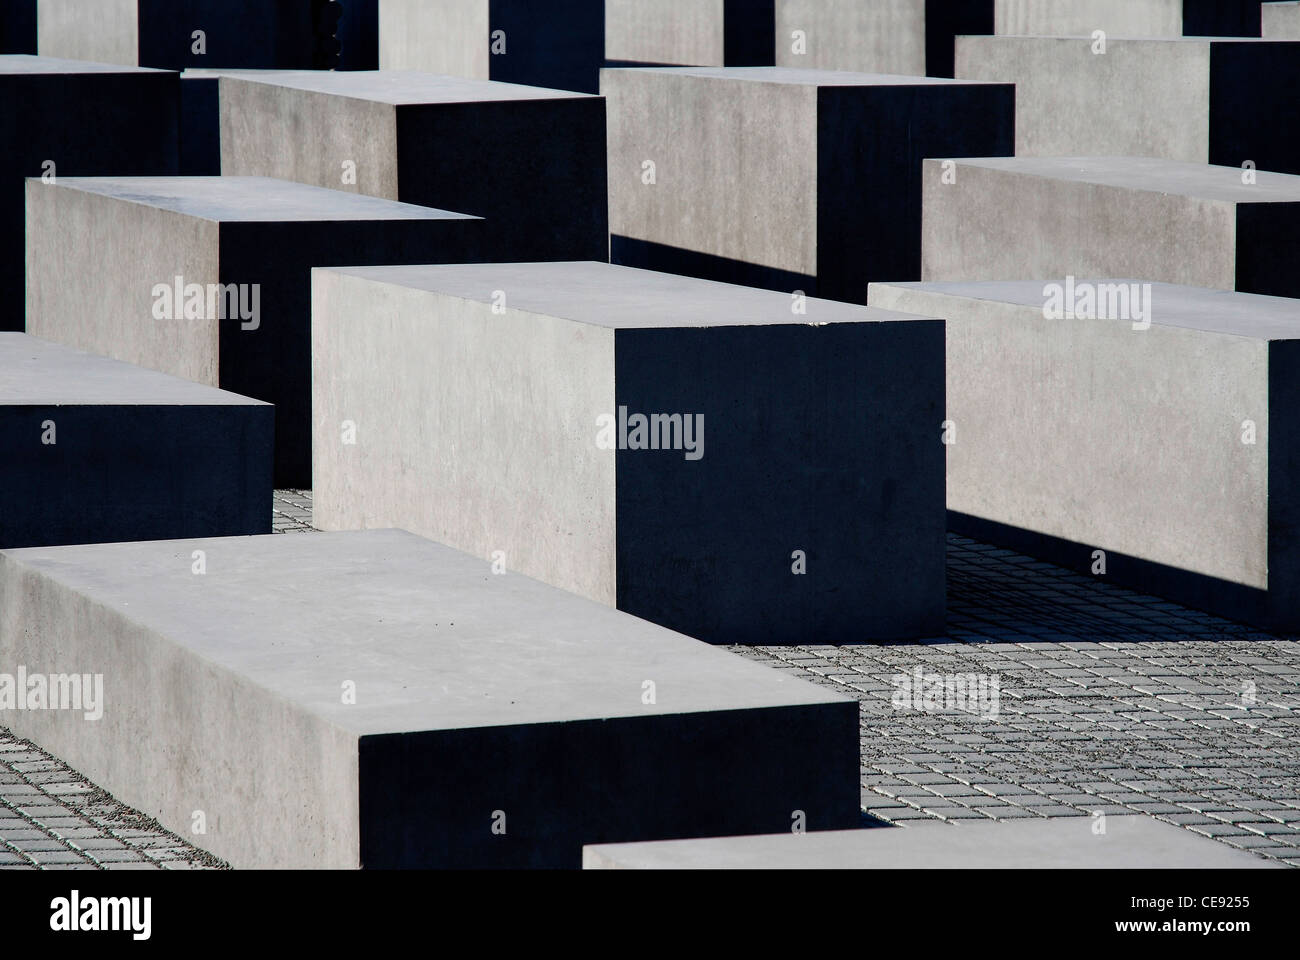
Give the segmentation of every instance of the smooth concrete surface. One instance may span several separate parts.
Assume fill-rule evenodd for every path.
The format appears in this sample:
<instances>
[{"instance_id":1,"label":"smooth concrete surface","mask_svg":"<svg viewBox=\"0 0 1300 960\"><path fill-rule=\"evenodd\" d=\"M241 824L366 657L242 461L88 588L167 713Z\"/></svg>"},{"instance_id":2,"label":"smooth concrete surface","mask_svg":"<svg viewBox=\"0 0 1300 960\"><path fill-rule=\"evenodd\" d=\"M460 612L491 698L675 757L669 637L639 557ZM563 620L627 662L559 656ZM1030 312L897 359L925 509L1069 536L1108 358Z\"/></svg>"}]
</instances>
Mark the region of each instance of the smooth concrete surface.
<instances>
[{"instance_id":1,"label":"smooth concrete surface","mask_svg":"<svg viewBox=\"0 0 1300 960\"><path fill-rule=\"evenodd\" d=\"M990 158L925 160L923 180L922 281L1011 280L1075 277L1139 276L1147 280L1281 296L1300 296L1300 277L1294 267L1300 246L1300 176L1138 157Z\"/></svg>"},{"instance_id":2,"label":"smooth concrete surface","mask_svg":"<svg viewBox=\"0 0 1300 960\"><path fill-rule=\"evenodd\" d=\"M314 522L324 530L400 526L712 643L824 643L938 635L945 613L942 416L943 332L937 321L814 299L796 316L791 296L596 263L552 263L316 270L313 275ZM683 449L606 449L599 445L601 415L616 416L620 407L633 414L703 417L702 447L693 461ZM795 574L795 550L804 552L806 573Z\"/></svg>"},{"instance_id":3,"label":"smooth concrete surface","mask_svg":"<svg viewBox=\"0 0 1300 960\"><path fill-rule=\"evenodd\" d=\"M0 55L0 192L0 330L21 331L25 329L22 292L24 281L24 178L108 175L169 175L177 173L178 149L179 77L175 73L27 55Z\"/></svg>"},{"instance_id":4,"label":"smooth concrete surface","mask_svg":"<svg viewBox=\"0 0 1300 960\"><path fill-rule=\"evenodd\" d=\"M1099 29L1109 37L1244 36L1260 36L1260 3L1256 0L994 0L995 32L1000 35L1090 36Z\"/></svg>"},{"instance_id":5,"label":"smooth concrete surface","mask_svg":"<svg viewBox=\"0 0 1300 960\"><path fill-rule=\"evenodd\" d=\"M775 64L775 0L664 0L651 4L635 0L605 0L605 59L612 64L665 64L707 66L769 66Z\"/></svg>"},{"instance_id":6,"label":"smooth concrete surface","mask_svg":"<svg viewBox=\"0 0 1300 960\"><path fill-rule=\"evenodd\" d=\"M1294 78L1300 73L1300 44L1253 39L1109 39L1104 56L1096 53L1088 37L962 37L957 39L956 74L966 80L1011 81L1016 85L1016 156L1068 156L1085 144L1090 155L1152 157L1229 166L1252 162L1260 170L1300 174L1300 128L1277 118L1300 115L1300 95Z\"/></svg>"},{"instance_id":7,"label":"smooth concrete surface","mask_svg":"<svg viewBox=\"0 0 1300 960\"><path fill-rule=\"evenodd\" d=\"M601 98L543 88L398 71L318 72L220 77L221 169L224 175L269 176L444 209L453 209L488 218L486 243L496 260L608 259L605 147L605 104Z\"/></svg>"},{"instance_id":8,"label":"smooth concrete surface","mask_svg":"<svg viewBox=\"0 0 1300 960\"><path fill-rule=\"evenodd\" d=\"M869 280L920 279L921 161L925 157L1011 155L1014 145L1014 86L1007 84L976 84L939 79L776 68L673 68L604 70L602 88L608 101L611 259L616 263L863 304Z\"/></svg>"},{"instance_id":9,"label":"smooth concrete surface","mask_svg":"<svg viewBox=\"0 0 1300 960\"><path fill-rule=\"evenodd\" d=\"M386 70L410 70L592 93L598 88L598 72L604 60L606 0L379 0L379 68ZM708 5L712 0L691 0Z\"/></svg>"},{"instance_id":10,"label":"smooth concrete surface","mask_svg":"<svg viewBox=\"0 0 1300 960\"><path fill-rule=\"evenodd\" d=\"M582 859L585 869L1171 869L1235 869L1276 868L1282 865L1149 816L1106 816L1103 833L1094 831L1101 822L1087 816L956 823L914 821L908 826L870 829L585 846Z\"/></svg>"},{"instance_id":11,"label":"smooth concrete surface","mask_svg":"<svg viewBox=\"0 0 1300 960\"><path fill-rule=\"evenodd\" d=\"M18 333L0 333L0 471L0 488L6 493L0 508L0 548L149 539L262 534L271 531L273 409L267 404Z\"/></svg>"},{"instance_id":12,"label":"smooth concrete surface","mask_svg":"<svg viewBox=\"0 0 1300 960\"><path fill-rule=\"evenodd\" d=\"M181 112L179 174L183 176L216 176L221 174L220 145L219 79L222 74L260 74L298 71L285 71L246 69L220 69L192 68L181 73Z\"/></svg>"},{"instance_id":13,"label":"smooth concrete surface","mask_svg":"<svg viewBox=\"0 0 1300 960\"><path fill-rule=\"evenodd\" d=\"M39 52L46 55L180 70L192 67L312 69L376 69L378 65L378 0L346 0L339 9L337 19L322 0L38 0Z\"/></svg>"},{"instance_id":14,"label":"smooth concrete surface","mask_svg":"<svg viewBox=\"0 0 1300 960\"><path fill-rule=\"evenodd\" d=\"M1295 432L1288 426L1300 339L1300 301L1157 283L1150 285L1148 329L1135 312L1103 311L1100 319L1045 319L1046 283L1066 284L1065 276L1026 282L872 284L872 305L946 318L947 416L956 426L956 442L947 447L947 497L955 528L1091 573L1098 548L1107 554L1106 580L1274 629L1300 629L1300 538L1296 538ZM1074 287L1108 290L1142 281L1078 277ZM1254 423L1254 443L1243 443L1243 421Z\"/></svg>"},{"instance_id":15,"label":"smooth concrete surface","mask_svg":"<svg viewBox=\"0 0 1300 960\"><path fill-rule=\"evenodd\" d=\"M60 178L57 184L27 181L28 333L276 404L276 485L290 488L310 487L310 268L320 265L453 261L478 257L482 221L461 214L266 178L232 177L178 177L170 178ZM250 316L220 316L216 302L208 309L206 288L211 284L237 285ZM199 308L187 317L173 292L171 314L158 285L174 289L176 278L205 288ZM251 316L255 291L259 314Z\"/></svg>"},{"instance_id":16,"label":"smooth concrete surface","mask_svg":"<svg viewBox=\"0 0 1300 960\"><path fill-rule=\"evenodd\" d=\"M1262 4L1262 35L1267 39L1290 40L1300 40L1300 2L1290 1L1286 2L1267 2Z\"/></svg>"},{"instance_id":17,"label":"smooth concrete surface","mask_svg":"<svg viewBox=\"0 0 1300 960\"><path fill-rule=\"evenodd\" d=\"M205 814L204 848L240 867L579 867L582 844L783 830L798 809L812 826L845 829L859 820L858 703L824 689L516 574L493 575L489 563L398 530L357 533L190 540L18 550L0 553L0 660L38 672L103 674L103 712L98 721L69 710L14 710L5 720L16 735L33 739L124 802L188 837L196 810Z\"/></svg>"},{"instance_id":18,"label":"smooth concrete surface","mask_svg":"<svg viewBox=\"0 0 1300 960\"><path fill-rule=\"evenodd\" d=\"M993 30L993 0L775 0L777 65L788 67L953 77L953 45L955 36L970 34L990 34Z\"/></svg>"}]
</instances>

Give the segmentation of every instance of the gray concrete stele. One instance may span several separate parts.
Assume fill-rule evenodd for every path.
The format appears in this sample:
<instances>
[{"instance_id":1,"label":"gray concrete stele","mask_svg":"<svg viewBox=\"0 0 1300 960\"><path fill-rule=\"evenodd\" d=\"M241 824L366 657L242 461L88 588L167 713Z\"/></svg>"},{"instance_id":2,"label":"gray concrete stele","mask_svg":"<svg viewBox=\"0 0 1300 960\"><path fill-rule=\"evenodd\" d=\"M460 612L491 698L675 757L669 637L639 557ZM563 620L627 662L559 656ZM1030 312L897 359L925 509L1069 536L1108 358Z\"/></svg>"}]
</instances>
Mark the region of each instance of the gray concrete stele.
<instances>
[{"instance_id":1,"label":"gray concrete stele","mask_svg":"<svg viewBox=\"0 0 1300 960\"><path fill-rule=\"evenodd\" d=\"M836 643L939 635L945 620L944 450L942 442L943 328L932 319L597 263L542 263L314 270L313 314L314 518L324 530L398 525L711 643Z\"/></svg>"},{"instance_id":2,"label":"gray concrete stele","mask_svg":"<svg viewBox=\"0 0 1300 960\"><path fill-rule=\"evenodd\" d=\"M609 109L610 260L615 263L862 304L869 280L920 279L921 165L924 157L1011 155L1014 145L1014 85L776 68L606 69L601 83Z\"/></svg>"},{"instance_id":3,"label":"gray concrete stele","mask_svg":"<svg viewBox=\"0 0 1300 960\"><path fill-rule=\"evenodd\" d=\"M1248 162L1261 170L1300 174L1300 125L1278 121L1300 110L1294 80L1300 70L1300 43L1250 39L1171 38L1149 39L1108 38L1103 47L1089 37L962 37L957 40L956 75L966 80L1011 81L1016 84L1016 156L1069 156L1085 147L1090 155L1153 157L1239 167Z\"/></svg>"},{"instance_id":4,"label":"gray concrete stele","mask_svg":"<svg viewBox=\"0 0 1300 960\"><path fill-rule=\"evenodd\" d=\"M1090 36L1098 30L1117 37L1227 37L1232 36L1259 37L1261 32L1261 5L1259 0L991 0L994 4L995 32L1001 35Z\"/></svg>"},{"instance_id":5,"label":"gray concrete stele","mask_svg":"<svg viewBox=\"0 0 1300 960\"><path fill-rule=\"evenodd\" d=\"M955 425L954 441L946 448L950 529L1067 565L1094 577L1275 630L1300 631L1300 437L1291 414L1300 404L1300 301L1157 283L1060 277L1031 282L872 284L872 305L945 317L947 352L947 419Z\"/></svg>"},{"instance_id":6,"label":"gray concrete stele","mask_svg":"<svg viewBox=\"0 0 1300 960\"><path fill-rule=\"evenodd\" d=\"M18 333L0 333L0 487L0 548L150 539L264 534L271 531L274 410L267 404Z\"/></svg>"},{"instance_id":7,"label":"gray concrete stele","mask_svg":"<svg viewBox=\"0 0 1300 960\"><path fill-rule=\"evenodd\" d=\"M800 813L812 828L845 829L859 822L859 703L828 690L513 573L494 575L491 564L398 530L38 548L0 553L0 654L32 675L102 675L102 700L88 718L85 708L8 710L5 722L17 736L33 739L122 801L188 838L201 817L203 848L239 867L417 868L580 867L583 843L785 830Z\"/></svg>"},{"instance_id":8,"label":"gray concrete stele","mask_svg":"<svg viewBox=\"0 0 1300 960\"><path fill-rule=\"evenodd\" d=\"M1280 868L1280 864L1148 816L1119 815L1102 819L1086 816L950 823L926 820L902 827L602 845L584 847L585 869L1009 869L1225 869Z\"/></svg>"},{"instance_id":9,"label":"gray concrete stele","mask_svg":"<svg viewBox=\"0 0 1300 960\"><path fill-rule=\"evenodd\" d=\"M221 173L274 177L437 208L458 210L486 218L491 254L494 260L609 259L605 153L605 104L602 98L559 90L402 71L357 72L317 71L292 74L224 75L220 78Z\"/></svg>"},{"instance_id":10,"label":"gray concrete stele","mask_svg":"<svg viewBox=\"0 0 1300 960\"><path fill-rule=\"evenodd\" d=\"M1300 296L1300 274L1294 267L1300 252L1300 176L1140 157L995 157L925 160L923 179L922 281L1034 280L1094 277L1140 277L1146 280L1288 297ZM887 283L909 278L878 278Z\"/></svg>"},{"instance_id":11,"label":"gray concrete stele","mask_svg":"<svg viewBox=\"0 0 1300 960\"><path fill-rule=\"evenodd\" d=\"M483 221L466 215L271 179L251 177L62 178L55 184L27 181L27 313L29 333L276 404L276 487L302 488L311 486L310 409L310 269L318 265L454 261L479 257Z\"/></svg>"}]
</instances>

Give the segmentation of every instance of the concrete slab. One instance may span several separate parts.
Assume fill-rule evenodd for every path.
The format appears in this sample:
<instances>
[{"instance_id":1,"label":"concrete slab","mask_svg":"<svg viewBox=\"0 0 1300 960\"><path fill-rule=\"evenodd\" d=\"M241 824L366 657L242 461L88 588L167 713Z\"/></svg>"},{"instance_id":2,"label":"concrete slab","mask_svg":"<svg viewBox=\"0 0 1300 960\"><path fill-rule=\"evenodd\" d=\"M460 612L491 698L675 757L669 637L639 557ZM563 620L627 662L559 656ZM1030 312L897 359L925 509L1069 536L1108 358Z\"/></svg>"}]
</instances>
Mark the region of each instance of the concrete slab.
<instances>
[{"instance_id":1,"label":"concrete slab","mask_svg":"<svg viewBox=\"0 0 1300 960\"><path fill-rule=\"evenodd\" d=\"M466 215L265 178L59 178L57 184L27 182L27 327L29 333L276 404L276 486L310 487L310 268L319 265L445 261L477 257L482 222Z\"/></svg>"},{"instance_id":2,"label":"concrete slab","mask_svg":"<svg viewBox=\"0 0 1300 960\"><path fill-rule=\"evenodd\" d=\"M1278 117L1300 116L1300 94L1293 79L1300 73L1300 43L1251 39L1108 39L1103 55L1089 37L962 37L957 40L957 75L963 79L1012 81L1017 85L1016 156L1058 156L1074 154L1083 143L1092 155L1143 156L1238 167L1248 161L1263 170L1300 174L1300 134L1294 124L1276 122Z\"/></svg>"},{"instance_id":3,"label":"concrete slab","mask_svg":"<svg viewBox=\"0 0 1300 960\"><path fill-rule=\"evenodd\" d=\"M24 177L108 175L171 175L177 172L178 144L179 78L173 73L24 55L0 55L0 101L7 105L0 113L0 330L24 331L22 291L24 278Z\"/></svg>"},{"instance_id":4,"label":"concrete slab","mask_svg":"<svg viewBox=\"0 0 1300 960\"><path fill-rule=\"evenodd\" d=\"M1282 296L1300 296L1300 279L1293 267L1300 248L1300 176L1138 157L993 158L925 160L923 183L922 281L1039 280L1044 278L1137 276L1147 280Z\"/></svg>"},{"instance_id":5,"label":"concrete slab","mask_svg":"<svg viewBox=\"0 0 1300 960\"><path fill-rule=\"evenodd\" d=\"M180 70L190 67L312 69L375 69L378 65L378 0L349 0L341 5L318 0L38 0L39 52L47 55Z\"/></svg>"},{"instance_id":6,"label":"concrete slab","mask_svg":"<svg viewBox=\"0 0 1300 960\"><path fill-rule=\"evenodd\" d=\"M879 73L953 77L953 39L960 35L993 33L993 0L873 0L867 4L858 0L776 0L777 66Z\"/></svg>"},{"instance_id":7,"label":"concrete slab","mask_svg":"<svg viewBox=\"0 0 1300 960\"><path fill-rule=\"evenodd\" d=\"M1061 277L1053 281L872 284L872 305L945 317L947 345L947 419L955 423L956 441L947 447L949 527L1101 577L1095 551L1105 551L1104 580L1288 633L1300 627L1300 539L1296 538L1297 438L1288 424L1300 381L1300 301L1165 284ZM1072 315L1052 314L1050 282Z\"/></svg>"},{"instance_id":8,"label":"concrete slab","mask_svg":"<svg viewBox=\"0 0 1300 960\"><path fill-rule=\"evenodd\" d=\"M1146 816L1107 816L1104 833L1096 833L1092 816L961 823L920 822L904 827L622 844L584 846L583 867L590 869L1230 869L1275 868L1283 865Z\"/></svg>"},{"instance_id":9,"label":"concrete slab","mask_svg":"<svg viewBox=\"0 0 1300 960\"><path fill-rule=\"evenodd\" d=\"M181 75L181 118L179 172L181 176L216 176L221 174L220 143L219 77L224 74L257 74L291 72L295 71L255 70L187 69Z\"/></svg>"},{"instance_id":10,"label":"concrete slab","mask_svg":"<svg viewBox=\"0 0 1300 960\"><path fill-rule=\"evenodd\" d=\"M1295 0L1287 0L1287 2L1266 2L1262 4L1262 34L1266 39L1289 40L1300 40L1300 3Z\"/></svg>"},{"instance_id":11,"label":"concrete slab","mask_svg":"<svg viewBox=\"0 0 1300 960\"><path fill-rule=\"evenodd\" d=\"M712 643L825 643L938 635L944 624L942 325L936 321L811 299L795 314L790 296L592 262L319 270L313 274L314 523L326 530L398 525ZM654 434L655 449L638 449L635 417L676 416L676 434Z\"/></svg>"},{"instance_id":12,"label":"concrete slab","mask_svg":"<svg viewBox=\"0 0 1300 960\"><path fill-rule=\"evenodd\" d=\"M605 105L602 99L564 91L407 72L372 72L304 72L290 75L221 77L222 172L227 175L269 176L433 207L459 210L489 219L486 232L494 260L608 259L605 149Z\"/></svg>"},{"instance_id":13,"label":"concrete slab","mask_svg":"<svg viewBox=\"0 0 1300 960\"><path fill-rule=\"evenodd\" d=\"M1260 3L1256 0L994 0L995 32L1000 35L1092 36L1094 30L1102 30L1110 37L1240 36L1257 37L1261 36Z\"/></svg>"},{"instance_id":14,"label":"concrete slab","mask_svg":"<svg viewBox=\"0 0 1300 960\"><path fill-rule=\"evenodd\" d=\"M518 575L493 576L490 564L399 531L195 540L19 550L0 554L0 654L32 673L103 674L102 717L88 721L79 710L7 710L5 724L40 743L120 799L187 837L203 812L203 847L239 867L578 867L583 843L780 830L802 809L813 827L845 828L858 820L858 704L831 692ZM206 573L194 573L201 550Z\"/></svg>"},{"instance_id":15,"label":"concrete slab","mask_svg":"<svg viewBox=\"0 0 1300 960\"><path fill-rule=\"evenodd\" d=\"M605 0L605 35L604 54L609 65L662 64L720 66L769 66L775 64L775 0L662 0L652 5L636 0Z\"/></svg>"},{"instance_id":16,"label":"concrete slab","mask_svg":"<svg viewBox=\"0 0 1300 960\"><path fill-rule=\"evenodd\" d=\"M379 67L384 70L409 70L591 93L597 93L600 67L604 61L606 0L379 0Z\"/></svg>"},{"instance_id":17,"label":"concrete slab","mask_svg":"<svg viewBox=\"0 0 1300 960\"><path fill-rule=\"evenodd\" d=\"M1014 141L1014 89L1011 85L783 68L659 68L603 71L603 90L609 102L610 259L616 263L851 302L865 303L867 281L919 277L921 159L929 156L1010 155Z\"/></svg>"},{"instance_id":18,"label":"concrete slab","mask_svg":"<svg viewBox=\"0 0 1300 960\"><path fill-rule=\"evenodd\" d=\"M16 333L0 333L0 450L0 486L6 493L0 509L0 548L148 539L247 535L271 532L273 409L267 404Z\"/></svg>"}]
</instances>

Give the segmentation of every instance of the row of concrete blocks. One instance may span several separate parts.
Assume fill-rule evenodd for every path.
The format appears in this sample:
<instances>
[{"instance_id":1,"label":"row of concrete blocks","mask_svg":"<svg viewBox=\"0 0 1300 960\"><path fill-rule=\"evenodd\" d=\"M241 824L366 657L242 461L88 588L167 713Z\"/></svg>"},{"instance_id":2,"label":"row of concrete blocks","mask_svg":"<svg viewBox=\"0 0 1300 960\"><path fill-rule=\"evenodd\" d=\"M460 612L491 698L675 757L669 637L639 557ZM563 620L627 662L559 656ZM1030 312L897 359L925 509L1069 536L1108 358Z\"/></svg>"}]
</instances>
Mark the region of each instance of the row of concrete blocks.
<instances>
[{"instance_id":1,"label":"row of concrete blocks","mask_svg":"<svg viewBox=\"0 0 1300 960\"><path fill-rule=\"evenodd\" d=\"M946 157L998 157L1075 143L1113 83L1145 91L1151 84L1122 69L1063 114L1030 78L1019 111L1013 84L759 68L705 69L607 70L604 99L517 86L404 73L300 73L196 77L184 82L215 114L220 91L220 171L226 174L268 176L485 217L482 248L456 259L517 260L598 259L862 303L868 282L923 279L923 159ZM176 126L152 122L178 116L175 74L91 74L70 62L3 57L4 81L33 121L6 137L5 246L0 262L10 290L19 290L21 176L176 174ZM1300 56L1300 44L1135 41L1114 50L1113 64L1162 62L1150 49L1171 53L1207 78L1188 103L1154 99L1169 117L1188 109L1210 119L1206 127L1175 123L1166 139L1151 135L1145 119L1120 134L1100 134L1103 146L1168 153L1191 162L1215 159L1241 165L1240 170L1188 174L1195 190L1223 193L1234 176L1243 211L1288 197L1286 182L1257 172L1295 165L1294 125L1254 121L1266 113L1281 115L1290 86L1255 81ZM1075 272L1125 274L1229 288L1220 277L1176 277L1130 267ZM1288 294L1286 278L1256 277L1239 289ZM12 294L0 326L22 329ZM125 94L144 107L124 116ZM1058 44L1049 38L991 44ZM1271 192L1255 182L1260 176L1282 186ZM282 135L286 116L294 117L293 136ZM530 143L528 151L503 148L517 141ZM1183 76L1172 64L1156 73ZM1018 231L1016 212L1002 219ZM450 140L464 149L439 149Z\"/></svg>"},{"instance_id":2,"label":"row of concrete blocks","mask_svg":"<svg viewBox=\"0 0 1300 960\"><path fill-rule=\"evenodd\" d=\"M1080 272L1018 282L873 284L868 308L596 263L489 264L315 268L310 311L305 276L270 281L264 299L296 297L295 323L270 315L254 330L244 321L150 316L142 294L107 333L94 304L131 296L156 267L93 261L93 243L64 266L81 279L32 332L80 348L116 355L208 384L281 390L285 429L306 431L293 453L311 458L317 525L331 530L397 525L714 643L839 642L938 635L944 627L944 505L959 528L1130 585L1275 629L1297 628L1300 544L1292 534L1296 444L1283 413L1294 400L1297 301ZM293 190L274 181L214 180L32 184L46 222L31 232L37 249L67 249L94 222L114 223L123 235L156 235L162 190ZM102 467L101 436L63 429L57 447L46 440L50 401L21 403L33 383L13 390L14 469L28 488L54 496L45 477L52 455L87 457L86 470ZM123 537L183 535L193 527L119 528L117 514L92 509L89 527L44 527L45 517L13 506L4 545ZM265 507L265 488L243 485L251 500L239 523ZM164 283L161 297L183 309L187 291ZM257 523L207 533L260 533ZM60 500L78 501L76 472ZM185 231L178 228L165 246L184 248ZM264 477L260 460L237 475ZM251 449L268 456L265 432Z\"/></svg>"},{"instance_id":3,"label":"row of concrete blocks","mask_svg":"<svg viewBox=\"0 0 1300 960\"><path fill-rule=\"evenodd\" d=\"M873 0L662 0L654 5L632 0L277 0L25 0L8 0L0 10L0 53L22 53L160 68L345 69L401 69L595 92L600 67L617 63L704 66L780 66L895 74L954 76L953 41L962 35L1092 36L1096 30L1113 37L1232 36L1294 38L1300 25L1295 3L1266 3L1250 0Z\"/></svg>"}]
</instances>

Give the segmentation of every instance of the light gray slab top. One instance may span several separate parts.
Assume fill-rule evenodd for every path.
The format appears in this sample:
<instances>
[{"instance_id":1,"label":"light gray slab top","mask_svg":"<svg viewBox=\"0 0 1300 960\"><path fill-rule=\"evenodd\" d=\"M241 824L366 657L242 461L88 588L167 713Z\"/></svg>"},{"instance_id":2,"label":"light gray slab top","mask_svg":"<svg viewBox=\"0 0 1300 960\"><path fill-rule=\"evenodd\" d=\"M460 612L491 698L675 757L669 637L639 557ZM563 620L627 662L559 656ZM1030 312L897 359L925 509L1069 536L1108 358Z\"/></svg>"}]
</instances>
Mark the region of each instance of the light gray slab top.
<instances>
[{"instance_id":1,"label":"light gray slab top","mask_svg":"<svg viewBox=\"0 0 1300 960\"><path fill-rule=\"evenodd\" d=\"M696 640L515 573L493 574L490 563L401 530L283 535L18 549L4 556L110 608L175 644L357 735L846 702L846 698ZM357 704L340 703L343 680L355 681ZM191 573L194 550L206 552L206 576ZM643 704L643 682L655 682L657 703Z\"/></svg>"},{"instance_id":2,"label":"light gray slab top","mask_svg":"<svg viewBox=\"0 0 1300 960\"><path fill-rule=\"evenodd\" d=\"M1180 44L1191 44L1280 43L1297 42L1289 40L1274 38L1248 37L1178 36L1161 36L1115 35L1107 34L1107 43L1142 42ZM1082 41L1092 44L1094 37L1078 34L1056 34L1050 35L1034 34L979 35L963 36L962 39L977 42L996 41L1045 40L1062 41L1076 44Z\"/></svg>"},{"instance_id":3,"label":"light gray slab top","mask_svg":"<svg viewBox=\"0 0 1300 960\"><path fill-rule=\"evenodd\" d=\"M291 71L253 75L223 74L223 83L264 83L293 89L394 105L442 104L493 101L572 99L593 98L590 94L494 81L473 79L410 71Z\"/></svg>"},{"instance_id":4,"label":"light gray slab top","mask_svg":"<svg viewBox=\"0 0 1300 960\"><path fill-rule=\"evenodd\" d=\"M0 332L0 405L46 406L65 405L269 405L246 397L36 338L23 333Z\"/></svg>"},{"instance_id":5,"label":"light gray slab top","mask_svg":"<svg viewBox=\"0 0 1300 960\"><path fill-rule=\"evenodd\" d=\"M1150 287L1151 324L1266 340L1300 340L1300 300L1172 284L1151 282ZM1036 281L912 282L870 284L872 288L897 288L957 298L1021 305L1041 310L1045 302L1044 286L1050 282L1065 287L1065 277ZM1076 290L1080 284L1144 284L1141 280L1076 278Z\"/></svg>"},{"instance_id":6,"label":"light gray slab top","mask_svg":"<svg viewBox=\"0 0 1300 960\"><path fill-rule=\"evenodd\" d=\"M605 68L605 72L665 73L686 76L730 81L825 87L854 86L947 86L996 85L986 81L907 75L882 74L783 67L629 67Z\"/></svg>"},{"instance_id":7,"label":"light gray slab top","mask_svg":"<svg viewBox=\"0 0 1300 960\"><path fill-rule=\"evenodd\" d=\"M63 74L67 75L86 74L167 74L176 72L151 68L110 64L53 57L24 54L0 54L0 74Z\"/></svg>"},{"instance_id":8,"label":"light gray slab top","mask_svg":"<svg viewBox=\"0 0 1300 960\"><path fill-rule=\"evenodd\" d=\"M441 265L402 265L371 267L317 268L373 281L483 303L491 303L497 290L505 291L507 308L616 329L745 325L915 321L929 318L834 301L807 299L805 315L793 314L791 294L692 278L598 262L584 262Z\"/></svg>"},{"instance_id":9,"label":"light gray slab top","mask_svg":"<svg viewBox=\"0 0 1300 960\"><path fill-rule=\"evenodd\" d=\"M1243 184L1241 168L1151 158L1125 157L994 157L954 159L957 165L985 168L1023 175L1065 180L1233 203L1266 202L1300 202L1300 176L1296 175L1257 171L1255 185Z\"/></svg>"},{"instance_id":10,"label":"light gray slab top","mask_svg":"<svg viewBox=\"0 0 1300 960\"><path fill-rule=\"evenodd\" d=\"M210 177L61 177L47 188L77 190L137 204L161 208L192 217L219 222L265 222L413 220L474 220L480 217L273 178L234 176Z\"/></svg>"},{"instance_id":11,"label":"light gray slab top","mask_svg":"<svg viewBox=\"0 0 1300 960\"><path fill-rule=\"evenodd\" d=\"M856 830L584 846L584 866L642 869L830 869L999 868L1022 869L1084 868L1270 868L1279 864L1148 816L1107 816L1104 834L1093 833L1094 819L1089 816L950 823L921 821L914 825Z\"/></svg>"}]
</instances>

